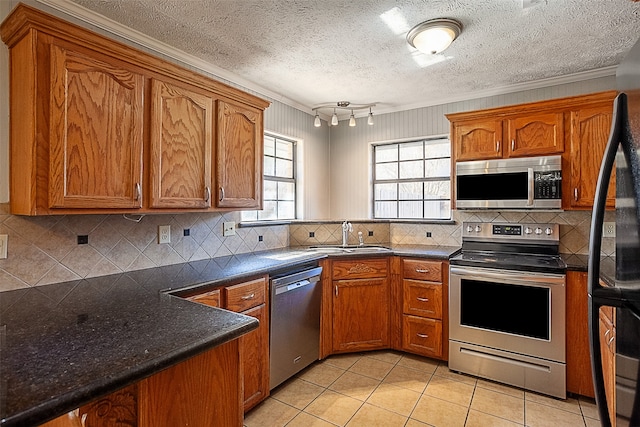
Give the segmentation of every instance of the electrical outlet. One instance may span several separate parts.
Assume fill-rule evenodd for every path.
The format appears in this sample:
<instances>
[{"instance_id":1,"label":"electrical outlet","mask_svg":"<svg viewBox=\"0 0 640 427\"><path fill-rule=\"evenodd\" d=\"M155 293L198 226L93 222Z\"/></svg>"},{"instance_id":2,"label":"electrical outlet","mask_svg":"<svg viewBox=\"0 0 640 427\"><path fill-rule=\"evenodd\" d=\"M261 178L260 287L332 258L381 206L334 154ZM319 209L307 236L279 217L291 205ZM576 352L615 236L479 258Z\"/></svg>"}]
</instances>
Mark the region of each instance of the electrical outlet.
<instances>
[{"instance_id":1,"label":"electrical outlet","mask_svg":"<svg viewBox=\"0 0 640 427\"><path fill-rule=\"evenodd\" d=\"M233 221L229 222L223 222L223 235L224 237L233 236L236 234L235 227L236 223Z\"/></svg>"},{"instance_id":2,"label":"electrical outlet","mask_svg":"<svg viewBox=\"0 0 640 427\"><path fill-rule=\"evenodd\" d=\"M0 259L5 259L7 258L8 250L7 245L8 247L8 235L4 234L0 236Z\"/></svg>"},{"instance_id":3,"label":"electrical outlet","mask_svg":"<svg viewBox=\"0 0 640 427\"><path fill-rule=\"evenodd\" d=\"M170 225L167 225L163 226L159 226L158 229L158 243L161 244L166 243L170 243L171 241L171 236Z\"/></svg>"},{"instance_id":4,"label":"electrical outlet","mask_svg":"<svg viewBox=\"0 0 640 427\"><path fill-rule=\"evenodd\" d=\"M616 223L614 222L604 222L603 225L603 237L615 237L616 235Z\"/></svg>"}]
</instances>

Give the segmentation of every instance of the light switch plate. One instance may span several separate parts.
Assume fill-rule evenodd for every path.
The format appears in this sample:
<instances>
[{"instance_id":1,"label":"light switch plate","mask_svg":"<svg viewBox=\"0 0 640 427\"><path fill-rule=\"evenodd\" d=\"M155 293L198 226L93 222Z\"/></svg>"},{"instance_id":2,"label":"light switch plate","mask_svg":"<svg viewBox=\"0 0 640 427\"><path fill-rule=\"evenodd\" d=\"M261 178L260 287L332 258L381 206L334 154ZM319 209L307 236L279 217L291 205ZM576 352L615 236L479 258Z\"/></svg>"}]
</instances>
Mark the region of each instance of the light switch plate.
<instances>
[{"instance_id":1,"label":"light switch plate","mask_svg":"<svg viewBox=\"0 0 640 427\"><path fill-rule=\"evenodd\" d=\"M0 259L6 259L8 255L8 235L4 234L0 236Z\"/></svg>"},{"instance_id":2,"label":"light switch plate","mask_svg":"<svg viewBox=\"0 0 640 427\"><path fill-rule=\"evenodd\" d=\"M171 242L171 238L170 225L167 225L163 226L159 226L158 229L158 243L161 244L165 243L169 243Z\"/></svg>"},{"instance_id":3,"label":"light switch plate","mask_svg":"<svg viewBox=\"0 0 640 427\"><path fill-rule=\"evenodd\" d=\"M236 223L233 221L229 222L223 222L223 236L225 237L232 236L236 234L235 227Z\"/></svg>"}]
</instances>

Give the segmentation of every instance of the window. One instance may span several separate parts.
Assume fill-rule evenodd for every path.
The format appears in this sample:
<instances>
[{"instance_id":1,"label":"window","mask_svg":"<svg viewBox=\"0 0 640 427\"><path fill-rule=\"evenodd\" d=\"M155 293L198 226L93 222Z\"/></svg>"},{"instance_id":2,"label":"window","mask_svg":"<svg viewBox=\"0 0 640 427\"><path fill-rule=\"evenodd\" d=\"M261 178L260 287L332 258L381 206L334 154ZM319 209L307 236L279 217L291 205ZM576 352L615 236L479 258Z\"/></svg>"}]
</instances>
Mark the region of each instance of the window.
<instances>
[{"instance_id":1,"label":"window","mask_svg":"<svg viewBox=\"0 0 640 427\"><path fill-rule=\"evenodd\" d=\"M268 134L264 134L264 138L263 195L263 211L242 211L242 221L277 220L287 220L296 218L296 170L295 141Z\"/></svg>"},{"instance_id":2,"label":"window","mask_svg":"<svg viewBox=\"0 0 640 427\"><path fill-rule=\"evenodd\" d=\"M374 185L373 216L377 219L431 219L435 220L451 218L451 181L450 142L447 138L396 143L373 145L373 165Z\"/></svg>"}]
</instances>

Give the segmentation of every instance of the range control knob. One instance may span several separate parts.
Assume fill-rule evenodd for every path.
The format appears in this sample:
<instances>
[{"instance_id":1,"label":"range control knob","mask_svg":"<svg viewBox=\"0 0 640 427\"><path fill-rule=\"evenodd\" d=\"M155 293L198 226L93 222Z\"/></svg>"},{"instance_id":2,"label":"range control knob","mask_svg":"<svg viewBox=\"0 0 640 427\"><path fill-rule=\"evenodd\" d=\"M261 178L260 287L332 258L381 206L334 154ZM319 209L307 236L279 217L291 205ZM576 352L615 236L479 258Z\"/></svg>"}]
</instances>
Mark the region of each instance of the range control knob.
<instances>
[{"instance_id":1,"label":"range control knob","mask_svg":"<svg viewBox=\"0 0 640 427\"><path fill-rule=\"evenodd\" d=\"M525 227L524 231L525 233L526 234L530 234L534 231L529 227Z\"/></svg>"},{"instance_id":2,"label":"range control knob","mask_svg":"<svg viewBox=\"0 0 640 427\"><path fill-rule=\"evenodd\" d=\"M553 230L549 227L548 226L545 230L545 234L547 235L551 235L553 232Z\"/></svg>"},{"instance_id":3,"label":"range control knob","mask_svg":"<svg viewBox=\"0 0 640 427\"><path fill-rule=\"evenodd\" d=\"M482 229L480 225L476 225L475 230L477 233L481 232Z\"/></svg>"},{"instance_id":4,"label":"range control knob","mask_svg":"<svg viewBox=\"0 0 640 427\"><path fill-rule=\"evenodd\" d=\"M466 229L467 232L469 233L473 232L473 227L470 225L468 225Z\"/></svg>"},{"instance_id":5,"label":"range control knob","mask_svg":"<svg viewBox=\"0 0 640 427\"><path fill-rule=\"evenodd\" d=\"M538 235L542 234L542 229L539 227L538 226L535 230L535 234Z\"/></svg>"}]
</instances>

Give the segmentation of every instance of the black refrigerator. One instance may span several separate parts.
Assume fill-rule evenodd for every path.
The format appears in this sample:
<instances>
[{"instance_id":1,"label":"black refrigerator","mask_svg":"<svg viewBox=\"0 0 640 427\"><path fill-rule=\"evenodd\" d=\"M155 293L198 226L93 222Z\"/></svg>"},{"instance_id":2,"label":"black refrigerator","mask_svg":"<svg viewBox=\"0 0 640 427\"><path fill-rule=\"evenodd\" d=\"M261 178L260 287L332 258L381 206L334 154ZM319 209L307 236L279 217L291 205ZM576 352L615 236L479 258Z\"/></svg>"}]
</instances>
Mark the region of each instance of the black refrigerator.
<instances>
[{"instance_id":1,"label":"black refrigerator","mask_svg":"<svg viewBox=\"0 0 640 427\"><path fill-rule=\"evenodd\" d=\"M608 408L615 406L615 420L617 427L640 426L640 237L640 42L637 42L617 69L616 78L619 93L614 102L613 123L599 174L592 216L589 247L588 287L590 344L593 379L597 404L602 426L611 426ZM599 331L599 309L603 306L615 307L615 402L606 401L602 359L600 350L601 338ZM614 166L616 186L616 243L615 260L601 260L600 254L606 195ZM616 268L611 268L604 285L600 284L601 271L607 275L605 261Z\"/></svg>"}]
</instances>

